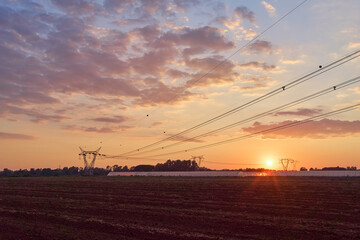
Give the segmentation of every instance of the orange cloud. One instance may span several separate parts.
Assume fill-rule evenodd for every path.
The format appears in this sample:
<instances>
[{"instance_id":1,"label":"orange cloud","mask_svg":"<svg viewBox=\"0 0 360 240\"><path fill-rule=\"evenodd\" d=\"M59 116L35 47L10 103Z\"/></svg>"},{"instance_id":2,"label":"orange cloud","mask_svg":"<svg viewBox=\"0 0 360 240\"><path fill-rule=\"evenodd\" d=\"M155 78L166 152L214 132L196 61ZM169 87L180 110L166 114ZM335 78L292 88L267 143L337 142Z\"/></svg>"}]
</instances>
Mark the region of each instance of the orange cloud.
<instances>
[{"instance_id":1,"label":"orange cloud","mask_svg":"<svg viewBox=\"0 0 360 240\"><path fill-rule=\"evenodd\" d=\"M276 16L276 11L275 7L272 6L272 5L265 1L263 1L261 2L267 11L270 16Z\"/></svg>"}]
</instances>

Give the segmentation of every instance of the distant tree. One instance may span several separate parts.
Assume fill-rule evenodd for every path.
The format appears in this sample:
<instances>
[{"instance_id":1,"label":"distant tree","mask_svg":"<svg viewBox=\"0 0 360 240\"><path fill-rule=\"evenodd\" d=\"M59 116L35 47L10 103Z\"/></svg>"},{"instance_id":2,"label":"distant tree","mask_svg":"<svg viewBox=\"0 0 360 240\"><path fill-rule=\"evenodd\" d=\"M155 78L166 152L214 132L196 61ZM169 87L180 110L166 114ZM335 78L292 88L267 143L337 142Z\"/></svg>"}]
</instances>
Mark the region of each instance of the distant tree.
<instances>
[{"instance_id":1,"label":"distant tree","mask_svg":"<svg viewBox=\"0 0 360 240\"><path fill-rule=\"evenodd\" d=\"M70 176L69 172L69 168L68 167L64 167L62 170L62 175L68 176L69 174Z\"/></svg>"},{"instance_id":2,"label":"distant tree","mask_svg":"<svg viewBox=\"0 0 360 240\"><path fill-rule=\"evenodd\" d=\"M325 167L321 169L324 171L343 171L348 169L342 167L336 166L338 167Z\"/></svg>"},{"instance_id":3,"label":"distant tree","mask_svg":"<svg viewBox=\"0 0 360 240\"><path fill-rule=\"evenodd\" d=\"M69 173L69 175L78 175L79 173L79 168L77 167L71 166L73 167L71 167L68 169Z\"/></svg>"},{"instance_id":4,"label":"distant tree","mask_svg":"<svg viewBox=\"0 0 360 240\"><path fill-rule=\"evenodd\" d=\"M2 175L8 177L13 176L13 171L10 170L6 168L5 167L2 173Z\"/></svg>"},{"instance_id":5,"label":"distant tree","mask_svg":"<svg viewBox=\"0 0 360 240\"><path fill-rule=\"evenodd\" d=\"M42 168L41 175L44 176L51 176L52 174L52 172L50 168L44 168L43 170Z\"/></svg>"},{"instance_id":6,"label":"distant tree","mask_svg":"<svg viewBox=\"0 0 360 240\"><path fill-rule=\"evenodd\" d=\"M199 166L197 165L196 161L186 160L168 160L164 163L159 163L155 165L154 171L194 171L199 170Z\"/></svg>"},{"instance_id":7,"label":"distant tree","mask_svg":"<svg viewBox=\"0 0 360 240\"><path fill-rule=\"evenodd\" d=\"M302 168L301 166L300 171L308 171L307 168L303 167Z\"/></svg>"},{"instance_id":8,"label":"distant tree","mask_svg":"<svg viewBox=\"0 0 360 240\"><path fill-rule=\"evenodd\" d=\"M139 166L135 166L133 169L133 171L138 172L149 172L153 171L155 167L152 165L137 165Z\"/></svg>"},{"instance_id":9,"label":"distant tree","mask_svg":"<svg viewBox=\"0 0 360 240\"><path fill-rule=\"evenodd\" d=\"M129 170L130 169L126 166L122 167L122 166L115 165L111 167L110 166L111 171L116 172L128 172Z\"/></svg>"},{"instance_id":10,"label":"distant tree","mask_svg":"<svg viewBox=\"0 0 360 240\"><path fill-rule=\"evenodd\" d=\"M355 171L357 170L357 167L355 166L350 166L352 167L348 166L346 169L346 170Z\"/></svg>"},{"instance_id":11,"label":"distant tree","mask_svg":"<svg viewBox=\"0 0 360 240\"><path fill-rule=\"evenodd\" d=\"M106 175L111 171L103 168L94 168L93 171L93 175Z\"/></svg>"},{"instance_id":12,"label":"distant tree","mask_svg":"<svg viewBox=\"0 0 360 240\"><path fill-rule=\"evenodd\" d=\"M115 172L121 172L122 170L122 166L115 165L112 167L112 171Z\"/></svg>"},{"instance_id":13,"label":"distant tree","mask_svg":"<svg viewBox=\"0 0 360 240\"><path fill-rule=\"evenodd\" d=\"M42 169L40 168L34 169L36 168L32 168L29 170L25 169L21 169L13 171L8 169L4 169L4 171L0 172L0 177L30 177L51 176L68 176L83 175L85 171L81 168L77 167L72 166L74 167L67 168L69 167L65 167L62 169L54 169L46 168ZM109 171L105 169L101 168L97 168L96 171L96 175L107 175Z\"/></svg>"}]
</instances>

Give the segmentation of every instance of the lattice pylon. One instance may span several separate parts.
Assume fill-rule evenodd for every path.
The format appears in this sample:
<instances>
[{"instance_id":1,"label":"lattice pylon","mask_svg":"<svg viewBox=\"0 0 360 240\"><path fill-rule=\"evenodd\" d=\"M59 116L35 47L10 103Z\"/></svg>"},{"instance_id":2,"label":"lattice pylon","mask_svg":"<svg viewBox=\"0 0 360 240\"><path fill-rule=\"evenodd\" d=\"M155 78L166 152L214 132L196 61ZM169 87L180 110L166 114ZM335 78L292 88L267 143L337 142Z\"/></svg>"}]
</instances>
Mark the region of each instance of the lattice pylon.
<instances>
[{"instance_id":1,"label":"lattice pylon","mask_svg":"<svg viewBox=\"0 0 360 240\"><path fill-rule=\"evenodd\" d=\"M296 165L297 161L294 160L289 158L282 158L284 159L280 159L280 162L282 166L284 171L287 171L290 163L291 164L293 165L293 170L296 170Z\"/></svg>"},{"instance_id":2,"label":"lattice pylon","mask_svg":"<svg viewBox=\"0 0 360 240\"><path fill-rule=\"evenodd\" d=\"M79 153L79 158L83 157L82 158L84 162L84 171L85 175L93 175L93 170L97 156L106 156L99 153L101 147L94 151L86 151L79 147L81 151L81 153ZM90 158L92 157L91 161L87 159Z\"/></svg>"},{"instance_id":3,"label":"lattice pylon","mask_svg":"<svg viewBox=\"0 0 360 240\"><path fill-rule=\"evenodd\" d=\"M204 156L202 155L200 156L192 156L191 158L192 160L197 162L198 166L200 167L201 164L204 160Z\"/></svg>"}]
</instances>

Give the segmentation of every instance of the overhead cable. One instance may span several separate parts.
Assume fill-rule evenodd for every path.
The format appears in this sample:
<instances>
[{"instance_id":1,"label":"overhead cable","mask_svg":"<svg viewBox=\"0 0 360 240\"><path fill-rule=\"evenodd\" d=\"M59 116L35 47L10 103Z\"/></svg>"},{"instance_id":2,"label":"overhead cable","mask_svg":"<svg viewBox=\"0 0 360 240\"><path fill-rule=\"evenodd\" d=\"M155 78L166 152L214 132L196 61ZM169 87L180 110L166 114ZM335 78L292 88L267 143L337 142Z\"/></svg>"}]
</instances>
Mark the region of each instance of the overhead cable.
<instances>
[{"instance_id":1,"label":"overhead cable","mask_svg":"<svg viewBox=\"0 0 360 240\"><path fill-rule=\"evenodd\" d=\"M160 144L165 141L171 140L190 132L219 120L233 114L271 97L281 93L302 83L322 74L333 69L350 61L360 56L360 49L354 52L347 55L320 68L290 82L257 98L250 101L212 118L185 130L173 135L140 148L127 152L123 153L117 156L125 156L137 152L141 151Z\"/></svg>"},{"instance_id":2,"label":"overhead cable","mask_svg":"<svg viewBox=\"0 0 360 240\"><path fill-rule=\"evenodd\" d=\"M295 121L290 123L260 131L242 136L221 141L210 144L178 151L171 152L150 156L151 157L165 156L169 155L182 153L212 147L237 141L246 139L254 137L260 135L278 131L284 129L288 128L293 127L307 123L325 118L331 116L339 114L357 109L359 109L360 105L360 104L356 104L351 106L343 108L337 110L322 114L312 117L304 119L300 121Z\"/></svg>"}]
</instances>

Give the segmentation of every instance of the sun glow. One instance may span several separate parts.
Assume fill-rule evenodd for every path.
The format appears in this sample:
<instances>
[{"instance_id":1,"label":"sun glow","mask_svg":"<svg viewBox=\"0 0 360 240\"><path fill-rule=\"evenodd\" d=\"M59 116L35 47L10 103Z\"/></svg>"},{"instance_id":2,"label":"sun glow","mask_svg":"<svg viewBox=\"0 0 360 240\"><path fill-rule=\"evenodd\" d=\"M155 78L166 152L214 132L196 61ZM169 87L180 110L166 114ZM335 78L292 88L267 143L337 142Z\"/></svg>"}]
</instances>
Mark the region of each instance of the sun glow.
<instances>
[{"instance_id":1,"label":"sun glow","mask_svg":"<svg viewBox=\"0 0 360 240\"><path fill-rule=\"evenodd\" d=\"M273 161L270 159L268 159L266 163L267 163L267 166L272 166L273 165Z\"/></svg>"}]
</instances>

